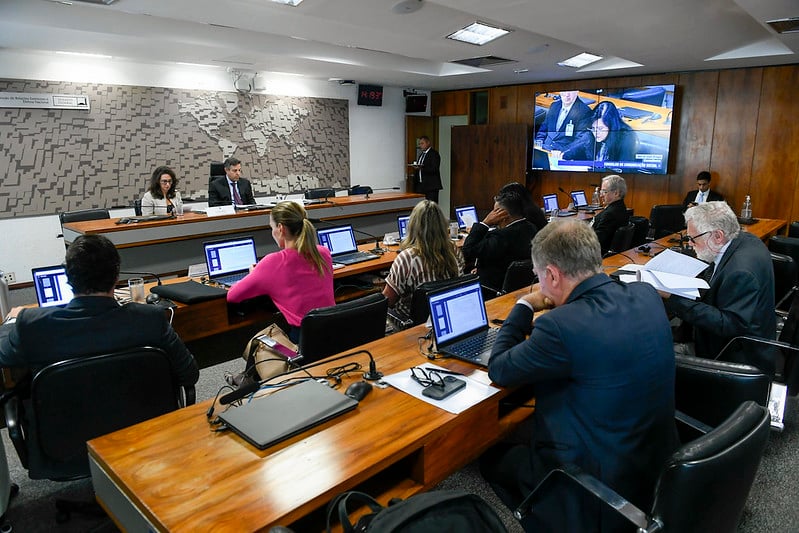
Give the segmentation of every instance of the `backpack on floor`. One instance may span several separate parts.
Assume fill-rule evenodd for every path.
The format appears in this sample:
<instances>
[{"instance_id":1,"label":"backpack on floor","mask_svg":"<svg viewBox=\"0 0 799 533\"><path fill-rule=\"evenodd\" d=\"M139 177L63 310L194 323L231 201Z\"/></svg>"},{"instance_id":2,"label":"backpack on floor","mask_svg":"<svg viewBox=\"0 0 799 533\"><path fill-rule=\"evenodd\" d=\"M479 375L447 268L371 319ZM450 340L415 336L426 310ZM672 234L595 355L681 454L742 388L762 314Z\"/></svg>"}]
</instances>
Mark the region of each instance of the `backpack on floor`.
<instances>
[{"instance_id":1,"label":"backpack on floor","mask_svg":"<svg viewBox=\"0 0 799 533\"><path fill-rule=\"evenodd\" d=\"M370 496L362 492L352 491L340 494L329 503L327 510L327 532L331 531L331 519L336 513L345 533L365 533L369 532L390 533L489 533L494 532L507 533L505 526L492 507L477 495L461 491L445 490L417 494L405 500L392 499L386 508ZM350 521L348 512L364 505L368 506L371 512L360 517L354 526Z\"/></svg>"}]
</instances>

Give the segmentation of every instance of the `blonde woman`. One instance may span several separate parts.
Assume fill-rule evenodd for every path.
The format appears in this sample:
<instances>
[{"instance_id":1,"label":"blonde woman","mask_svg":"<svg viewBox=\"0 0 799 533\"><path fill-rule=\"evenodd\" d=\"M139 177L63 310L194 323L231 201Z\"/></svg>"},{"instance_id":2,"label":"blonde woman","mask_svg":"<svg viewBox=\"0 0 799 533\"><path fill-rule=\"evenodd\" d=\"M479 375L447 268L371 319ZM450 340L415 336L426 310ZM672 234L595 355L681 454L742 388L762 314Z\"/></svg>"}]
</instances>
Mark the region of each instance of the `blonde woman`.
<instances>
[{"instance_id":1,"label":"blonde woman","mask_svg":"<svg viewBox=\"0 0 799 533\"><path fill-rule=\"evenodd\" d=\"M317 244L316 230L307 218L305 209L295 202L285 201L277 204L271 211L270 223L273 238L282 250L264 256L246 277L232 286L227 295L227 300L233 304L262 295L269 296L284 316L290 327L289 338L296 343L299 339L299 327L304 316L312 309L334 305L333 272L331 255L328 249Z\"/></svg>"},{"instance_id":2,"label":"blonde woman","mask_svg":"<svg viewBox=\"0 0 799 533\"><path fill-rule=\"evenodd\" d=\"M406 238L401 243L400 252L391 267L383 293L392 307L401 314L409 316L411 300L415 288L425 282L448 279L459 276L463 273L464 261L460 251L449 237L448 223L437 204L429 200L423 200L414 207L409 219Z\"/></svg>"}]
</instances>

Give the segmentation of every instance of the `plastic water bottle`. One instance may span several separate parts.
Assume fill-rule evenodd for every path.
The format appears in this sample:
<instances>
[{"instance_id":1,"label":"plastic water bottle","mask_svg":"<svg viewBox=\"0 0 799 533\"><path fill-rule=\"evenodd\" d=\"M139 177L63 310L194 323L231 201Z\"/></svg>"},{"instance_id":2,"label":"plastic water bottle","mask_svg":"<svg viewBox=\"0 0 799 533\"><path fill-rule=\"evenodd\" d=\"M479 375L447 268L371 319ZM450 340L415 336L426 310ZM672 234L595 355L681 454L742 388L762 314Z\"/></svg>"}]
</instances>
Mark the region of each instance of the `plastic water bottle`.
<instances>
[{"instance_id":1,"label":"plastic water bottle","mask_svg":"<svg viewBox=\"0 0 799 533\"><path fill-rule=\"evenodd\" d=\"M741 212L741 219L752 219L752 215L751 196L747 195L744 201Z\"/></svg>"},{"instance_id":2,"label":"plastic water bottle","mask_svg":"<svg viewBox=\"0 0 799 533\"><path fill-rule=\"evenodd\" d=\"M600 196L599 192L600 188L597 186L592 196L591 205L597 208L600 204L600 200L599 196Z\"/></svg>"}]
</instances>

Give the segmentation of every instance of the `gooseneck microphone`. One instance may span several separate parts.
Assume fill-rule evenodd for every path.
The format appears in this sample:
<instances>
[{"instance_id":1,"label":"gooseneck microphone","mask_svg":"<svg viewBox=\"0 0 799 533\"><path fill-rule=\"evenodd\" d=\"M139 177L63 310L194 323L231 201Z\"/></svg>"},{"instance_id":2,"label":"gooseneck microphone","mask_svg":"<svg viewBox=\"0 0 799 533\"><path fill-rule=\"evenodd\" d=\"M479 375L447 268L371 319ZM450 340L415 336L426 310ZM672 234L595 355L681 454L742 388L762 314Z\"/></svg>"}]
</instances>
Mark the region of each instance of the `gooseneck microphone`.
<instances>
[{"instance_id":1,"label":"gooseneck microphone","mask_svg":"<svg viewBox=\"0 0 799 533\"><path fill-rule=\"evenodd\" d=\"M400 189L400 187L396 186L395 187L377 188L378 189L368 188L370 189L365 195L365 199L369 199L369 195L376 191L401 190Z\"/></svg>"},{"instance_id":2,"label":"gooseneck microphone","mask_svg":"<svg viewBox=\"0 0 799 533\"><path fill-rule=\"evenodd\" d=\"M119 274L131 275L148 276L156 279L157 283L157 285L161 286L162 282L160 278L157 274L149 272L138 272L124 271L120 271Z\"/></svg>"},{"instance_id":3,"label":"gooseneck microphone","mask_svg":"<svg viewBox=\"0 0 799 533\"><path fill-rule=\"evenodd\" d=\"M567 196L568 200L567 204L566 205L568 210L568 206L573 204L573 200L569 194L561 187L559 186L557 190Z\"/></svg>"},{"instance_id":4,"label":"gooseneck microphone","mask_svg":"<svg viewBox=\"0 0 799 533\"><path fill-rule=\"evenodd\" d=\"M365 350L358 350L332 358L328 358L305 365L293 369L262 380L250 382L231 392L224 395L219 398L219 404L226 405L242 399L254 393L263 385L276 378L289 375L309 369L327 363L361 354L367 354L370 360L369 370L362 375L365 380L375 381L382 378L384 374L377 370L375 359L369 351Z\"/></svg>"}]
</instances>

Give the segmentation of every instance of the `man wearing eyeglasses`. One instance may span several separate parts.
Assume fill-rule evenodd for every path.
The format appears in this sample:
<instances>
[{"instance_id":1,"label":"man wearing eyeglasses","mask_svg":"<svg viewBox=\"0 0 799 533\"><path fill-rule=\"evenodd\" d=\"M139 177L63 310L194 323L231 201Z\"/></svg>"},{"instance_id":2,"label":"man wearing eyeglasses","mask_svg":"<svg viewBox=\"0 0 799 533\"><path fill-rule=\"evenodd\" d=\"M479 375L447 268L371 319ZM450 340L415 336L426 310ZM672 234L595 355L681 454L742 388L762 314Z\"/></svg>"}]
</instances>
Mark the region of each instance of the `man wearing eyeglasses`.
<instances>
[{"instance_id":1,"label":"man wearing eyeglasses","mask_svg":"<svg viewBox=\"0 0 799 533\"><path fill-rule=\"evenodd\" d=\"M624 200L627 191L626 182L620 175L608 175L601 180L600 197L605 208L594 216L591 224L599 240L603 256L610 249L616 229L629 224L629 215Z\"/></svg>"},{"instance_id":2,"label":"man wearing eyeglasses","mask_svg":"<svg viewBox=\"0 0 799 533\"><path fill-rule=\"evenodd\" d=\"M685 213L688 236L698 258L712 264L713 268L709 290L697 300L661 293L665 303L666 310L693 326L693 350L690 345L681 350L692 355L714 358L732 338L743 334L773 339L776 329L773 268L769 251L760 239L750 233L741 231L736 215L726 202L706 202L690 208Z\"/></svg>"},{"instance_id":3,"label":"man wearing eyeglasses","mask_svg":"<svg viewBox=\"0 0 799 533\"><path fill-rule=\"evenodd\" d=\"M643 283L619 284L603 273L599 242L591 227L577 220L551 222L533 238L531 256L539 283L516 303L499 332L489 362L489 378L499 386L531 386L536 396L531 442L523 445L499 444L481 457L481 470L500 498L513 510L551 469L572 463L596 477L641 508L649 508L659 467L678 445L674 420L674 389L675 361L670 327L657 292ZM557 485L545 492L522 524L527 531L623 531L624 526L577 487ZM534 312L551 309L536 317Z\"/></svg>"}]
</instances>

